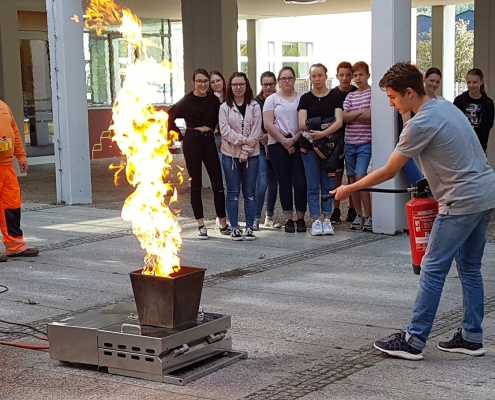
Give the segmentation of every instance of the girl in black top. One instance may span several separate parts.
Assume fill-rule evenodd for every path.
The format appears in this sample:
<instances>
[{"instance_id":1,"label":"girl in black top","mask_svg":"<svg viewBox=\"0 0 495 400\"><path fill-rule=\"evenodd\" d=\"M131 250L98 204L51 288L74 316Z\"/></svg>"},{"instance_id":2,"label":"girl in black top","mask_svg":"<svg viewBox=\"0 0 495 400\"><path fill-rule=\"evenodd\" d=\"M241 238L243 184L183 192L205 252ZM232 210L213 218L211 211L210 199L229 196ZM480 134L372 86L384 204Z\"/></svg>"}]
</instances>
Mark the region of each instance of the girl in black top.
<instances>
[{"instance_id":1,"label":"girl in black top","mask_svg":"<svg viewBox=\"0 0 495 400\"><path fill-rule=\"evenodd\" d=\"M338 135L343 122L343 104L340 95L329 90L326 85L327 77L327 68L321 64L314 64L310 69L310 78L312 85L312 90L301 97L298 108L299 118L299 128L304 131L308 131L306 124L307 119L320 117L323 123L323 119L334 120L324 125L320 125L320 129L309 131L311 140L317 140L329 135ZM332 201L320 203L320 196L329 192L334 189L334 179L335 173L326 173L322 161L311 145L301 145L302 159L305 169L307 184L307 197L310 216L313 220L311 235L315 236L324 235L333 235L334 231L330 219L333 203ZM345 166L342 161L341 170ZM319 219L323 213L323 221Z\"/></svg>"},{"instance_id":2,"label":"girl in black top","mask_svg":"<svg viewBox=\"0 0 495 400\"><path fill-rule=\"evenodd\" d=\"M193 74L193 82L194 90L186 95L168 111L169 117L169 130L177 132L181 132L175 124L175 119L182 118L186 121L186 130L182 143L182 147L188 173L191 179L191 205L198 224L198 239L208 239L207 229L204 224L204 214L201 194L202 184L202 164L204 163L212 185L215 209L220 223L220 234L230 235L230 228L226 222L225 199L221 167L215 143L214 130L218 123L218 119L220 103L217 97L208 90L210 83L210 77L207 71L203 69L196 69Z\"/></svg>"},{"instance_id":3,"label":"girl in black top","mask_svg":"<svg viewBox=\"0 0 495 400\"><path fill-rule=\"evenodd\" d=\"M468 90L455 98L454 103L466 116L469 120L476 134L485 153L487 149L489 133L494 124L494 103L492 99L487 96L485 89L483 72L477 68L473 68L466 74L466 82L468 86Z\"/></svg>"}]
</instances>

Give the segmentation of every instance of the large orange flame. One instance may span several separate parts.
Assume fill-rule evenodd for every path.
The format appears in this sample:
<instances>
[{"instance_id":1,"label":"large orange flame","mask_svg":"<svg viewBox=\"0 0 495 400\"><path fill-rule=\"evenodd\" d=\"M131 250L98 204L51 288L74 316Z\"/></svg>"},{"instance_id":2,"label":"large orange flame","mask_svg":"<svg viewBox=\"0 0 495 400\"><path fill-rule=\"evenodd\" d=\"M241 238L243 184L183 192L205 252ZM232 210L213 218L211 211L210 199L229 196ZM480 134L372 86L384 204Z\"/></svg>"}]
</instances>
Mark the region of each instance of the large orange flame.
<instances>
[{"instance_id":1,"label":"large orange flame","mask_svg":"<svg viewBox=\"0 0 495 400\"><path fill-rule=\"evenodd\" d=\"M147 57L141 33L141 22L127 9L121 9L111 0L92 0L87 10L86 26L100 33L112 23L120 23L122 36L138 50L141 58L125 69L125 81L113 105L113 124L110 128L114 133L113 138L126 158L125 166L121 165L118 172L125 167L126 177L135 190L126 200L122 210L122 219L132 222L132 228L147 253L144 260L143 274L167 276L180 268L178 254L182 241L180 234L181 230L172 212L164 202L164 196L173 191L171 202L177 202L177 191L173 189L167 178L172 168L172 155L168 149L177 138L167 130L168 115L163 111L156 110L151 104L157 85L161 85L169 80L171 71L168 61L160 61ZM182 183L183 178L179 170L179 178Z\"/></svg>"}]
</instances>

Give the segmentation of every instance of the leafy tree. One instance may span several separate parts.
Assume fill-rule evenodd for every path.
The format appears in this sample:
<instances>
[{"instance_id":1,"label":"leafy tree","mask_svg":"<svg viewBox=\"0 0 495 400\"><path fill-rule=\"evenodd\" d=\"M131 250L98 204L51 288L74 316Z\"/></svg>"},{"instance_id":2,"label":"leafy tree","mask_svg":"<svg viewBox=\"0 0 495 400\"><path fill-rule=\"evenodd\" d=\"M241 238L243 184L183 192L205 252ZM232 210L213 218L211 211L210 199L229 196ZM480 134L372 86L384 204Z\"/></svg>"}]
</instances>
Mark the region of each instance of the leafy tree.
<instances>
[{"instance_id":1,"label":"leafy tree","mask_svg":"<svg viewBox=\"0 0 495 400\"><path fill-rule=\"evenodd\" d=\"M474 32L467 29L468 27L469 21L460 20L460 21L456 23L455 34L455 78L456 82L463 82L466 74L469 69L473 68L473 58ZM417 43L417 66L424 74L432 65L431 29L425 36L427 40L419 40Z\"/></svg>"}]
</instances>

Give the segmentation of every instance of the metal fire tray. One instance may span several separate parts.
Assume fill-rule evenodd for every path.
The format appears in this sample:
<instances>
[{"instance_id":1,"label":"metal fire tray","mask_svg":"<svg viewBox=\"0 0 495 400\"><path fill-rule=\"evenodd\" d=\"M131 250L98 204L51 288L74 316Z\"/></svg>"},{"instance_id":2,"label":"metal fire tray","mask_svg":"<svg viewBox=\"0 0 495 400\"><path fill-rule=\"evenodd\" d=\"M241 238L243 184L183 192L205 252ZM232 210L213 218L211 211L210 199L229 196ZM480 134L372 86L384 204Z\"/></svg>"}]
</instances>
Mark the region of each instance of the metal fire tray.
<instances>
[{"instance_id":1,"label":"metal fire tray","mask_svg":"<svg viewBox=\"0 0 495 400\"><path fill-rule=\"evenodd\" d=\"M231 336L227 331L231 326L231 316L217 314L205 313L203 319L178 328L167 328L142 325L137 318L134 302L114 305L48 324L48 334L50 342L50 358L64 362L89 364L108 368L109 373L174 384L183 385L235 361L240 358L247 358L246 352L232 350Z\"/></svg>"}]
</instances>

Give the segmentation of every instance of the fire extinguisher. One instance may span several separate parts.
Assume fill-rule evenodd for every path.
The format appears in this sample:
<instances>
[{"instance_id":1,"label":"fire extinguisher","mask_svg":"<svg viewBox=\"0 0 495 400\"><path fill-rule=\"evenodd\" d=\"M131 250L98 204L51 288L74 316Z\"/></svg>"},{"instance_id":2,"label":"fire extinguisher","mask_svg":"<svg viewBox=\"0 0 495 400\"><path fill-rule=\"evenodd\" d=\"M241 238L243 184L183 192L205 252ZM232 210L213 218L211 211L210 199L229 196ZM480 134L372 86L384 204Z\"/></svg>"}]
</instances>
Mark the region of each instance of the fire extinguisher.
<instances>
[{"instance_id":1,"label":"fire extinguisher","mask_svg":"<svg viewBox=\"0 0 495 400\"><path fill-rule=\"evenodd\" d=\"M419 276L421 268L420 266L428 244L429 238L435 218L438 213L438 203L433 197L429 196L427 189L428 183L426 178L417 182L417 192L413 193L414 198L407 202L405 206L406 210L407 220L412 258L413 273Z\"/></svg>"}]
</instances>

